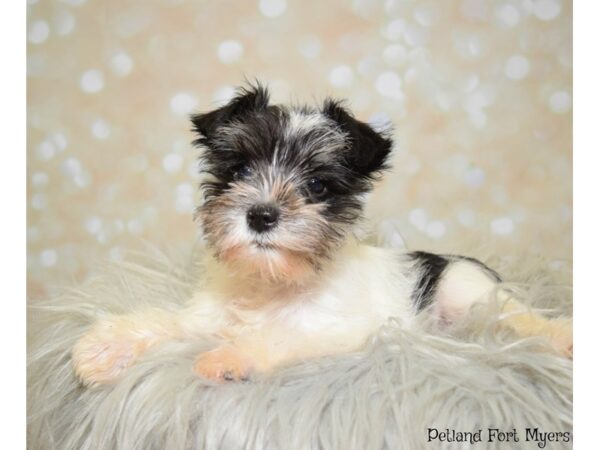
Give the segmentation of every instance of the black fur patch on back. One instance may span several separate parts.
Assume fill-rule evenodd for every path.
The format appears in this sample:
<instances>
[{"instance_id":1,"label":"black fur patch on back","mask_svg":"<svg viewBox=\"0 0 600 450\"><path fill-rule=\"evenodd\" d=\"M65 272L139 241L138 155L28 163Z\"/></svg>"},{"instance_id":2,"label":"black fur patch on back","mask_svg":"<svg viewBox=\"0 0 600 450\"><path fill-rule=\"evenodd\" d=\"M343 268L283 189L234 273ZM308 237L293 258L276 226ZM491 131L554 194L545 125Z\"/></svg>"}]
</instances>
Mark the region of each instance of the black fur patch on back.
<instances>
[{"instance_id":1,"label":"black fur patch on back","mask_svg":"<svg viewBox=\"0 0 600 450\"><path fill-rule=\"evenodd\" d=\"M418 278L411 296L414 304L419 312L431 305L434 299L435 293L444 272L449 264L461 261L467 261L477 266L492 279L497 282L501 282L502 280L498 273L480 261L474 258L460 255L449 254L445 255L439 255L422 251L408 253L409 258L414 261L418 274Z\"/></svg>"},{"instance_id":2,"label":"black fur patch on back","mask_svg":"<svg viewBox=\"0 0 600 450\"><path fill-rule=\"evenodd\" d=\"M480 267L483 271L497 282L501 282L503 280L498 273L482 262L475 258L459 255L442 255L451 260L458 260L467 261L472 263Z\"/></svg>"},{"instance_id":3,"label":"black fur patch on back","mask_svg":"<svg viewBox=\"0 0 600 450\"><path fill-rule=\"evenodd\" d=\"M436 289L444 271L450 261L446 257L431 253L420 251L416 251L407 254L415 263L418 273L418 278L411 296L414 304L419 312L432 304Z\"/></svg>"}]
</instances>

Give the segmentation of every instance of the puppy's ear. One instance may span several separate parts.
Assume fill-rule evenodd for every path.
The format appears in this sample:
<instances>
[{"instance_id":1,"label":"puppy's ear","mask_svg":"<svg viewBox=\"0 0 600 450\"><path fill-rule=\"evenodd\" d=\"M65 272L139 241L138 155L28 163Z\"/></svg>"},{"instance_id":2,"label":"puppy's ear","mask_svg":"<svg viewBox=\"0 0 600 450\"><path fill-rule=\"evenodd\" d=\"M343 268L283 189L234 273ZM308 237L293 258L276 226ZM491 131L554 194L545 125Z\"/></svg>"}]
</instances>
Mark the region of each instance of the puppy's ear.
<instances>
[{"instance_id":1,"label":"puppy's ear","mask_svg":"<svg viewBox=\"0 0 600 450\"><path fill-rule=\"evenodd\" d=\"M323 109L323 113L337 124L341 130L347 134L350 140L350 147L347 156L347 161L351 169L357 173L369 178L373 178L380 172L388 168L386 163L392 148L393 143L390 138L376 131L369 125L354 118L352 114L337 101L328 98L324 103Z\"/></svg>"},{"instance_id":2,"label":"puppy's ear","mask_svg":"<svg viewBox=\"0 0 600 450\"><path fill-rule=\"evenodd\" d=\"M191 119L193 126L193 131L197 132L200 136L195 142L197 144L206 144L213 136L215 131L218 127L226 124L249 113L267 108L269 101L269 94L267 89L259 84L245 88L239 88L236 96L227 104L222 107L210 112L192 115Z\"/></svg>"}]
</instances>

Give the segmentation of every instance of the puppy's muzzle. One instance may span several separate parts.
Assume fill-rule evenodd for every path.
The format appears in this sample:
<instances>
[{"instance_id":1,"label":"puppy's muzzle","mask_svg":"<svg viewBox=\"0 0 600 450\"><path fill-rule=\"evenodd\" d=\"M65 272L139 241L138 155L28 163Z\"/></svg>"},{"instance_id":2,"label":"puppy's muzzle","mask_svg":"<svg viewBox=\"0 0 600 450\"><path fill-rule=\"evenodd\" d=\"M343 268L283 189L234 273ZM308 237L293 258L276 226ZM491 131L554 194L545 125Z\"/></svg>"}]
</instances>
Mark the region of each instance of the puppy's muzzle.
<instances>
[{"instance_id":1,"label":"puppy's muzzle","mask_svg":"<svg viewBox=\"0 0 600 450\"><path fill-rule=\"evenodd\" d=\"M280 213L278 209L272 205L262 204L254 205L247 213L247 222L250 229L259 233L265 232L275 227L279 219Z\"/></svg>"}]
</instances>

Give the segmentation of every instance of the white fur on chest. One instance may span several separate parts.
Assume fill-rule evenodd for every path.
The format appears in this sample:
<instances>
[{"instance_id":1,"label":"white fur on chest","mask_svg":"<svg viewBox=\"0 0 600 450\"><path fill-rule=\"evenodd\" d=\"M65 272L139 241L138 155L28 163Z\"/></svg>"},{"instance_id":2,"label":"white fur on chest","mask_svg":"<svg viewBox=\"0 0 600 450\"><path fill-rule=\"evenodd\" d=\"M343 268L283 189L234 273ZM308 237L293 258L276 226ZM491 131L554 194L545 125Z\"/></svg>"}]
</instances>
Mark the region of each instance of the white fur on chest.
<instances>
[{"instance_id":1,"label":"white fur on chest","mask_svg":"<svg viewBox=\"0 0 600 450\"><path fill-rule=\"evenodd\" d=\"M316 281L305 286L263 293L265 297L252 303L251 298L255 295L256 286L239 286L232 292L231 280L224 278L211 285L212 296L222 299L216 302L212 301L213 306L223 310L218 315L223 317L230 332L234 329L239 330L235 334L258 330L264 327L276 327L291 333L310 334L347 335L353 333L362 338L375 331L392 316L408 324L414 316L410 301L410 283L403 274L400 261L395 251L352 243L342 249L333 263L322 272Z\"/></svg>"},{"instance_id":2,"label":"white fur on chest","mask_svg":"<svg viewBox=\"0 0 600 450\"><path fill-rule=\"evenodd\" d=\"M411 319L407 281L400 274L398 262L391 251L364 246L355 246L340 256L338 266L326 273L317 289L307 291L289 305L282 306L275 318L285 326L305 332L320 331L344 331L348 329L372 331L382 325L390 316L407 321Z\"/></svg>"}]
</instances>

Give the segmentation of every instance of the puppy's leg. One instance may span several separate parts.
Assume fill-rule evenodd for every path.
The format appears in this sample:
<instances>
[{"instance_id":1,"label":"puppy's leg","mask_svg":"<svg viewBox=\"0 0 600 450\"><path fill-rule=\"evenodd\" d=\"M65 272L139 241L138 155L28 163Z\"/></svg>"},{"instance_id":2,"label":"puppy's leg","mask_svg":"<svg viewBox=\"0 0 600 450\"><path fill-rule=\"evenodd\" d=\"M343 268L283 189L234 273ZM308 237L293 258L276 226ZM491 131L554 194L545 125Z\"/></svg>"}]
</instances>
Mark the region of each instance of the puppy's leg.
<instances>
[{"instance_id":1,"label":"puppy's leg","mask_svg":"<svg viewBox=\"0 0 600 450\"><path fill-rule=\"evenodd\" d=\"M356 350L363 346L366 339L370 333L370 330L349 329L347 334L315 332L307 333L294 332L290 333L289 329L275 326L269 326L257 331L243 335L214 350L200 354L196 362L194 370L199 376L219 381L227 381L244 380L248 378L254 373L266 373L282 365L322 356Z\"/></svg>"},{"instance_id":2,"label":"puppy's leg","mask_svg":"<svg viewBox=\"0 0 600 450\"><path fill-rule=\"evenodd\" d=\"M72 352L72 361L76 373L85 385L101 384L115 380L149 348L167 339L171 339L181 335L178 316L174 313L156 310L149 310L140 313L118 316L110 316L96 322L91 328L75 345Z\"/></svg>"},{"instance_id":3,"label":"puppy's leg","mask_svg":"<svg viewBox=\"0 0 600 450\"><path fill-rule=\"evenodd\" d=\"M201 335L215 334L222 324L222 315L217 302L203 296L197 295L187 308L177 311L170 311L151 309L130 314L117 316L110 316L98 321L81 337L72 350L72 362L76 373L85 385L108 383L116 379L147 350L167 340L174 340Z\"/></svg>"},{"instance_id":4,"label":"puppy's leg","mask_svg":"<svg viewBox=\"0 0 600 450\"><path fill-rule=\"evenodd\" d=\"M505 291L499 291L498 296L502 304L505 316L501 321L501 323L510 327L521 336L545 336L550 339L554 348L565 357L573 358L573 339L572 318L560 318L550 319L533 312L524 305L514 299Z\"/></svg>"},{"instance_id":5,"label":"puppy's leg","mask_svg":"<svg viewBox=\"0 0 600 450\"><path fill-rule=\"evenodd\" d=\"M415 299L418 309L430 306L433 313L441 319L450 322L466 315L473 304L497 299L502 308L503 315L500 324L509 327L522 337L535 336L546 336L556 350L565 356L572 357L572 319L550 319L536 313L510 296L508 292L499 286L500 279L497 274L476 260L454 256L442 256L419 252L411 255L417 261L419 275L415 287Z\"/></svg>"}]
</instances>

